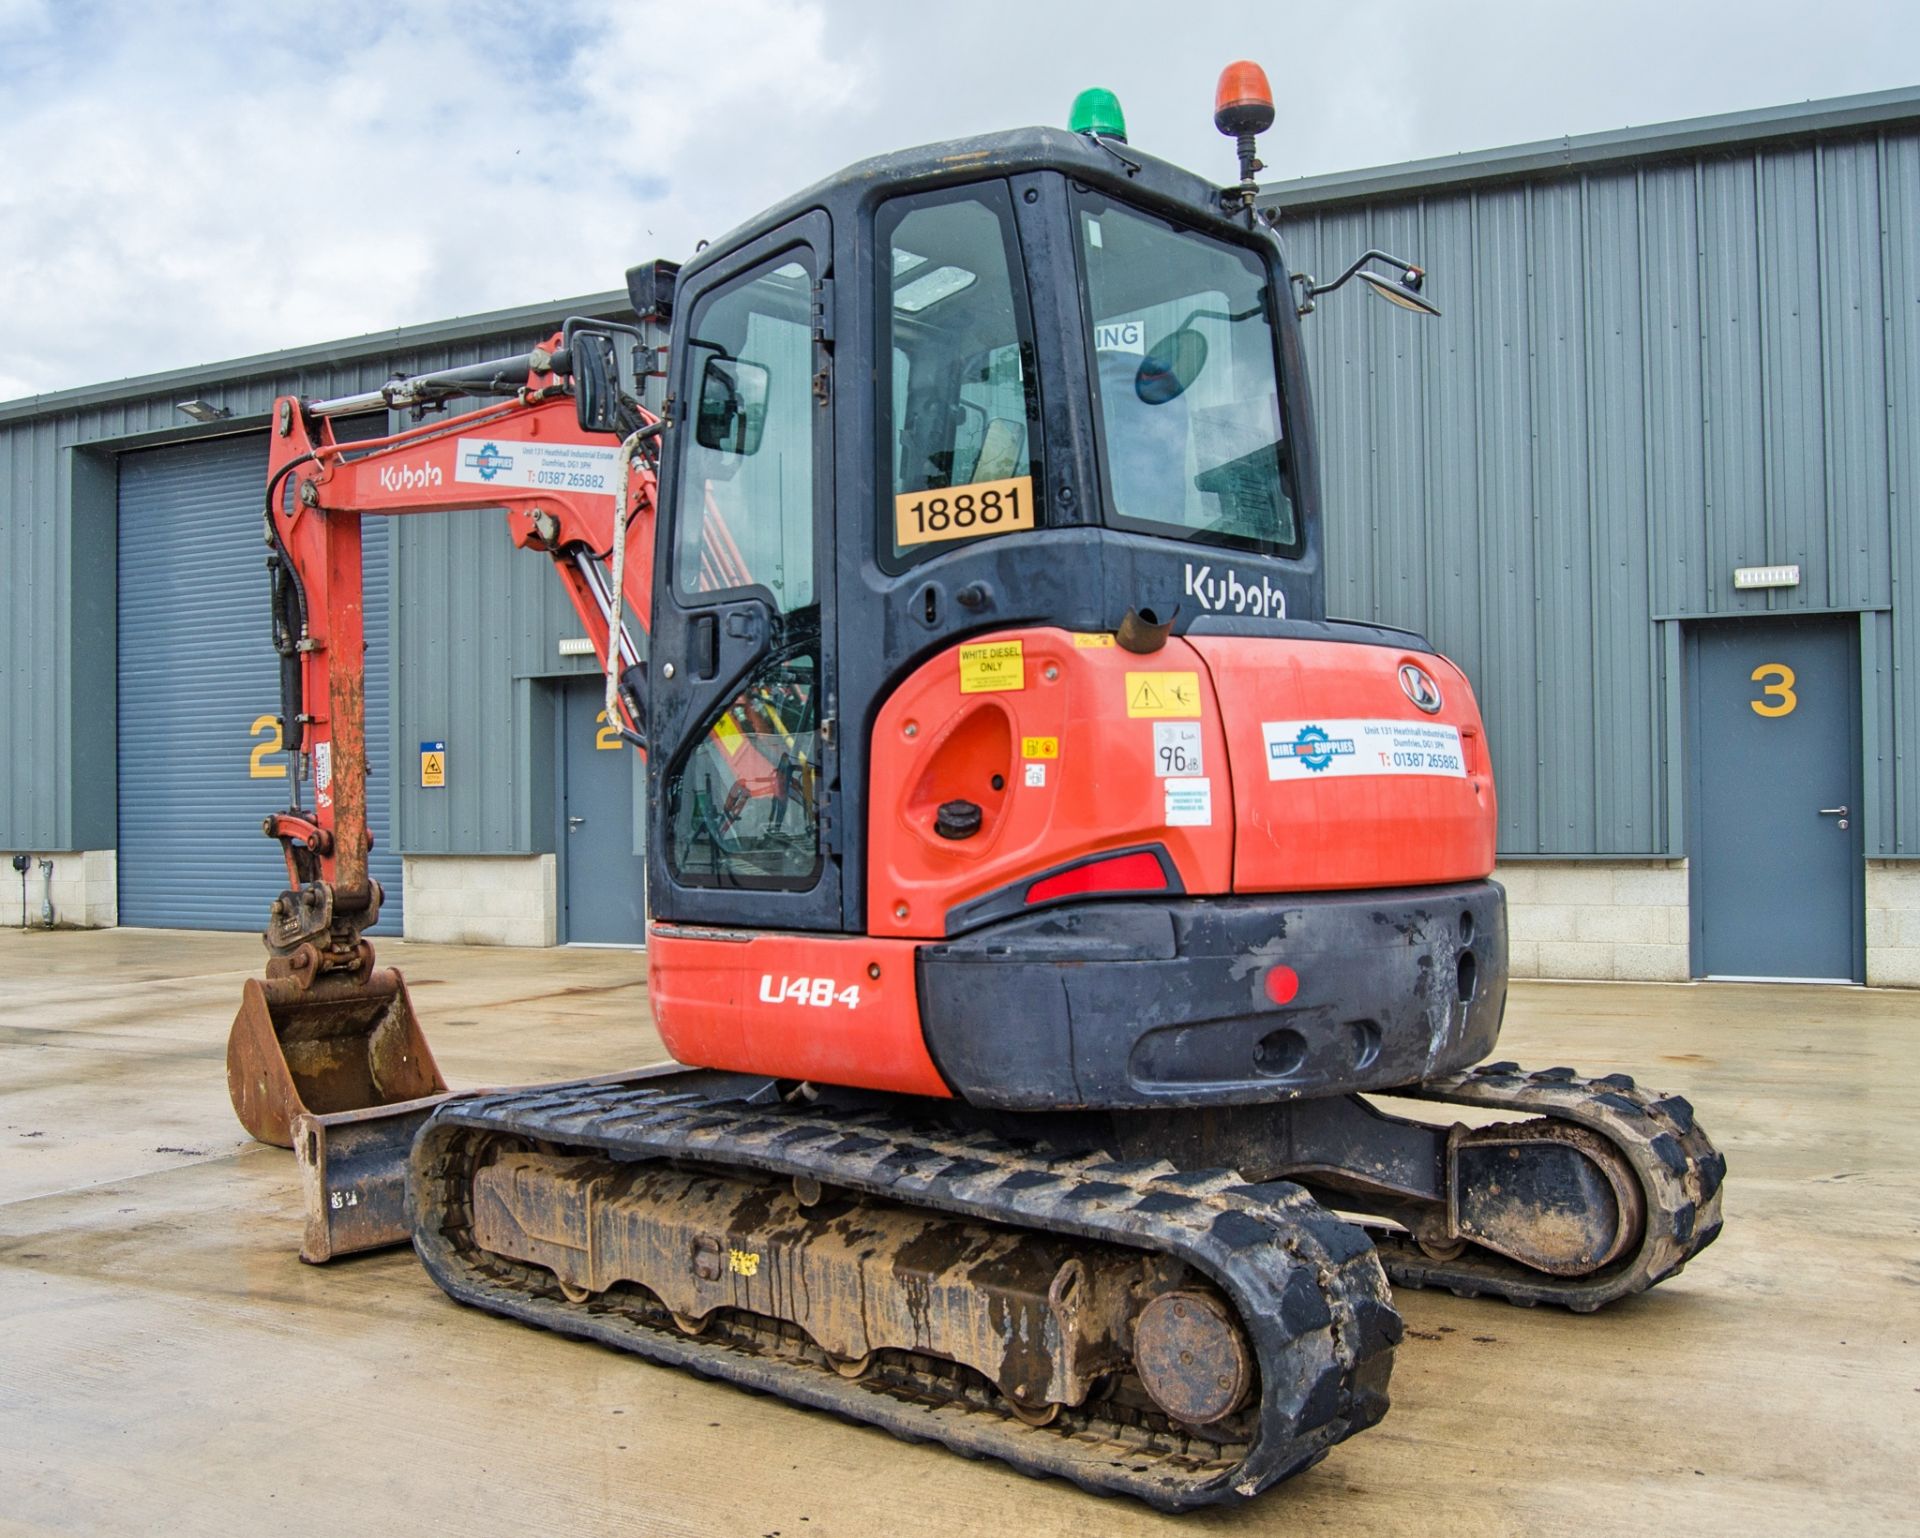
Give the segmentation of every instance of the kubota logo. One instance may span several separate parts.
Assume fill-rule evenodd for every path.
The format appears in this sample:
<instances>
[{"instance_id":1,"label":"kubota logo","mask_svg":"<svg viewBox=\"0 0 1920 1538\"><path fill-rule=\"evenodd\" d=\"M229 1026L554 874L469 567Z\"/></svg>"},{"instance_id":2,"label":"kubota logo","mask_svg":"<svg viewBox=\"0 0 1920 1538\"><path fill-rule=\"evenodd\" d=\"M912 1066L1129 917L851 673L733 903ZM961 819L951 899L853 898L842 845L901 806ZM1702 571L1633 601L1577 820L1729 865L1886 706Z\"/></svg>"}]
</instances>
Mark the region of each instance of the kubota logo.
<instances>
[{"instance_id":1,"label":"kubota logo","mask_svg":"<svg viewBox=\"0 0 1920 1538\"><path fill-rule=\"evenodd\" d=\"M389 492L399 492L440 487L443 483L443 473L437 465L431 463L418 466L382 466L379 478L381 488Z\"/></svg>"},{"instance_id":2,"label":"kubota logo","mask_svg":"<svg viewBox=\"0 0 1920 1538\"><path fill-rule=\"evenodd\" d=\"M1249 615L1260 618L1284 618L1286 614L1285 592L1263 575L1256 580L1244 580L1231 568L1224 568L1220 576L1215 576L1211 565L1196 566L1188 561L1185 565L1185 592L1207 610Z\"/></svg>"}]
</instances>

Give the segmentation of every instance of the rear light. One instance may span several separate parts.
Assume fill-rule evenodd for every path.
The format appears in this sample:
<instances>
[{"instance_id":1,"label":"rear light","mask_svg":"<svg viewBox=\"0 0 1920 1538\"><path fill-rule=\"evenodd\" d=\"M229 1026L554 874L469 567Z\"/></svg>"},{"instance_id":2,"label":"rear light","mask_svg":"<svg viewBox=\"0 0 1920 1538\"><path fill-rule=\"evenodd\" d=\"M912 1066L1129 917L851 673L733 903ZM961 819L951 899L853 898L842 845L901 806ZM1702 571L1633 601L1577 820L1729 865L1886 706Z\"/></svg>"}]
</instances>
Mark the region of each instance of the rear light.
<instances>
[{"instance_id":1,"label":"rear light","mask_svg":"<svg viewBox=\"0 0 1920 1538\"><path fill-rule=\"evenodd\" d=\"M1274 966L1266 974L1264 980L1265 991L1275 1005L1284 1006L1290 1003L1298 993L1300 981L1297 973L1290 967L1283 964Z\"/></svg>"},{"instance_id":2,"label":"rear light","mask_svg":"<svg viewBox=\"0 0 1920 1538\"><path fill-rule=\"evenodd\" d=\"M1138 850L1126 854L1094 859L1036 881L1026 889L1025 903L1034 905L1072 896L1098 893L1164 891L1169 889L1168 877L1157 856L1152 851Z\"/></svg>"}]
</instances>

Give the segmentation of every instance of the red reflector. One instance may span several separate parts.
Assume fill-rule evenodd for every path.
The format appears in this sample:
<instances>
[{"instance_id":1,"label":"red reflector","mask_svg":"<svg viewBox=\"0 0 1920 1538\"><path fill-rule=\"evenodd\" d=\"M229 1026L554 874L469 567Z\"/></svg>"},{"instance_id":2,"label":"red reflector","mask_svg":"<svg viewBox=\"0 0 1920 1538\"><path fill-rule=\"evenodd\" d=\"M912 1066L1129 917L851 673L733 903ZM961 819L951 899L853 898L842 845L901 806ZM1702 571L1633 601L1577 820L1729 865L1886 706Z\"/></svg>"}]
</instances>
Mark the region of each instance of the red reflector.
<instances>
[{"instance_id":1,"label":"red reflector","mask_svg":"<svg viewBox=\"0 0 1920 1538\"><path fill-rule=\"evenodd\" d=\"M1294 999L1299 989L1299 977L1293 969L1285 965L1275 965L1265 976L1264 985L1269 998L1277 1005L1286 1005Z\"/></svg>"},{"instance_id":2,"label":"red reflector","mask_svg":"<svg viewBox=\"0 0 1920 1538\"><path fill-rule=\"evenodd\" d=\"M1036 881L1027 889L1025 901L1030 905L1069 896L1103 892L1130 891L1165 891L1168 887L1166 875L1157 857L1149 851L1137 851L1128 854L1093 860Z\"/></svg>"}]
</instances>

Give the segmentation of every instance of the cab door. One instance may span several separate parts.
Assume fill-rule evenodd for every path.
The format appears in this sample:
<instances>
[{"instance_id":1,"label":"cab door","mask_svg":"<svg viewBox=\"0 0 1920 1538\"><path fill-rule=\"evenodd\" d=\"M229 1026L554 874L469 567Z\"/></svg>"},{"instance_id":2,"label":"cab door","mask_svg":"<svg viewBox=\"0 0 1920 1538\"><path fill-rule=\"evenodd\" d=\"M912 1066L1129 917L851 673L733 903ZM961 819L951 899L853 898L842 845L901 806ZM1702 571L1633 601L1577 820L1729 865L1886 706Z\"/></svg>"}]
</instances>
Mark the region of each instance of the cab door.
<instances>
[{"instance_id":1,"label":"cab door","mask_svg":"<svg viewBox=\"0 0 1920 1538\"><path fill-rule=\"evenodd\" d=\"M649 680L649 874L654 918L735 928L839 930L842 876L834 850L836 652L832 619L832 387L828 217L817 210L750 243L683 282L677 301L673 428L668 435Z\"/></svg>"}]
</instances>

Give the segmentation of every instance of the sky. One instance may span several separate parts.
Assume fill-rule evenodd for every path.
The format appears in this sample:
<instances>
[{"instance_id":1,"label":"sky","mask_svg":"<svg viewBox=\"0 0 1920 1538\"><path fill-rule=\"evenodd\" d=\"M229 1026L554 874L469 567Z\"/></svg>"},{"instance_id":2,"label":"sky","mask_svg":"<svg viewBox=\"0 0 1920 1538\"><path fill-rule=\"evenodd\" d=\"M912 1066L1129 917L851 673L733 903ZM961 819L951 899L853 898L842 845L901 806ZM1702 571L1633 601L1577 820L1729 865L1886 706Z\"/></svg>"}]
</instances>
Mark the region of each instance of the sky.
<instances>
[{"instance_id":1,"label":"sky","mask_svg":"<svg viewBox=\"0 0 1920 1538\"><path fill-rule=\"evenodd\" d=\"M0 400L450 317L620 288L626 267L654 256L679 257L783 196L874 152L1001 128L1064 121L1075 91L1096 84L1118 92L1134 145L1224 180L1234 173L1231 146L1210 125L1219 67L1241 56L1261 62L1276 90L1277 122L1260 146L1268 181L1920 83L1920 5L1872 0L1671 0L1562 5L1546 0L1207 3L938 0L391 0L0 0Z\"/></svg>"}]
</instances>

